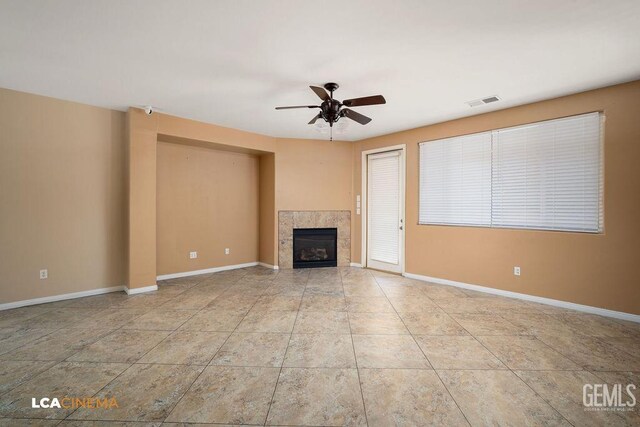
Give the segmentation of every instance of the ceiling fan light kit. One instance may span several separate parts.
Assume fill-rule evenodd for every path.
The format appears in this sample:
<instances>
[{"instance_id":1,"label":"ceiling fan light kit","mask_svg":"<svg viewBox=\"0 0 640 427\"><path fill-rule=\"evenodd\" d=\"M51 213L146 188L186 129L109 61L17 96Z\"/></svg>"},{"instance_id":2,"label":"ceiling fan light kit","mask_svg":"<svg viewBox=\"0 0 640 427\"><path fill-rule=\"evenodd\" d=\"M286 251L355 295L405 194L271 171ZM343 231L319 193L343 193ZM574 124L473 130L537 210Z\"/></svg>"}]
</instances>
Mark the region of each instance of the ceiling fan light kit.
<instances>
[{"instance_id":1,"label":"ceiling fan light kit","mask_svg":"<svg viewBox=\"0 0 640 427\"><path fill-rule=\"evenodd\" d=\"M337 123L342 117L346 117L362 125L369 123L372 119L346 107L356 107L372 105L385 104L387 100L381 95L377 95L352 99L348 99L341 102L333 98L333 94L340 86L336 83L331 82L325 84L323 88L315 86L310 86L311 90L323 101L319 106L309 105L298 106L276 107L276 110L300 108L319 108L320 112L315 116L311 120L308 124L314 125L318 119L322 119L329 124L331 131L330 139L332 142L332 132L334 123Z\"/></svg>"}]
</instances>

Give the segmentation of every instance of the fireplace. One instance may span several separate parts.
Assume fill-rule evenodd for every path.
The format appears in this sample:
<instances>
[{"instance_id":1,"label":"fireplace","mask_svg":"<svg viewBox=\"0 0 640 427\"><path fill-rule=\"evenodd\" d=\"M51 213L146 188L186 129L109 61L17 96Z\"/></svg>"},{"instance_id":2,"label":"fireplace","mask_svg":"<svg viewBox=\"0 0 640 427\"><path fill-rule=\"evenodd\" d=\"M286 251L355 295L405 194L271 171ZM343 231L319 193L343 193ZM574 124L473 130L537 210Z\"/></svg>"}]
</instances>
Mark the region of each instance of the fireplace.
<instances>
[{"instance_id":1,"label":"fireplace","mask_svg":"<svg viewBox=\"0 0 640 427\"><path fill-rule=\"evenodd\" d=\"M337 267L337 228L293 228L293 268Z\"/></svg>"},{"instance_id":2,"label":"fireplace","mask_svg":"<svg viewBox=\"0 0 640 427\"><path fill-rule=\"evenodd\" d=\"M295 257L293 251L294 229L313 229L311 228L323 229L330 228L337 229L337 251L336 255L338 267L350 265L351 259L350 251L351 247L350 231L351 227L351 211L281 211L278 212L278 264L280 269L288 269L293 268L293 261Z\"/></svg>"}]
</instances>

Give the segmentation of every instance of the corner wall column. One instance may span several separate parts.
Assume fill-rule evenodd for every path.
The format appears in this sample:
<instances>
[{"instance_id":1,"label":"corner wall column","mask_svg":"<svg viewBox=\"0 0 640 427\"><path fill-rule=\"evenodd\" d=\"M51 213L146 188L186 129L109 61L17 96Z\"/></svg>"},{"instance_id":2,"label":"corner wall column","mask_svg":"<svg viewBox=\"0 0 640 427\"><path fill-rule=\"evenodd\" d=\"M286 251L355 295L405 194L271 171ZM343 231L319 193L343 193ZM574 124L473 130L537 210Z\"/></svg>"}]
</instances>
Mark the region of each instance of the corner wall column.
<instances>
[{"instance_id":1,"label":"corner wall column","mask_svg":"<svg viewBox=\"0 0 640 427\"><path fill-rule=\"evenodd\" d=\"M128 294L143 292L157 289L156 280L156 158L158 119L158 114L148 115L142 110L131 108L127 112L128 164L128 268L126 288Z\"/></svg>"}]
</instances>

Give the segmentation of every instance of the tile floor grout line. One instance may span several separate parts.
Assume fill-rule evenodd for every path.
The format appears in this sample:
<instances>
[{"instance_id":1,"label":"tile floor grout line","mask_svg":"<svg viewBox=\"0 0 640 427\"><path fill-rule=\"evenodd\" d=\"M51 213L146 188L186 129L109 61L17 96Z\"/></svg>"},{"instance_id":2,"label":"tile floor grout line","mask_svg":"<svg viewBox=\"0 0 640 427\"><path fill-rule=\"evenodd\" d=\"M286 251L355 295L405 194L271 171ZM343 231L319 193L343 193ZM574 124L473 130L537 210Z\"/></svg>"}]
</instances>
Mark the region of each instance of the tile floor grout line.
<instances>
[{"instance_id":1,"label":"tile floor grout line","mask_svg":"<svg viewBox=\"0 0 640 427\"><path fill-rule=\"evenodd\" d=\"M289 348L291 341L292 336L299 316L300 310L306 289L308 284L309 277L308 275L303 292L300 298L300 300L294 321L291 330L283 358L278 375L271 398L269 402L269 407L263 424L265 427L268 421L270 412L273 405L275 395L283 368ZM280 275L280 272L276 273Z\"/></svg>"},{"instance_id":2,"label":"tile floor grout line","mask_svg":"<svg viewBox=\"0 0 640 427\"><path fill-rule=\"evenodd\" d=\"M79 351L62 360L64 361L68 361L68 359L81 351L85 348L109 336L118 331L122 330L127 331L127 330L148 331L170 331L170 336L175 331L180 328L183 324L174 330L161 329L157 330L153 329L129 329L125 328L129 322L136 320L154 310L158 309L171 301L166 302L158 305L149 307L146 312L140 314L128 320L102 337L95 341L82 347ZM131 308L121 307L117 306L109 306L101 312L105 311L108 309L128 309L130 310L141 309L136 307ZM204 278L191 287L191 288L195 287L204 280ZM130 363L128 362L111 362L114 363ZM134 298L139 297L139 294L131 297ZM141 356L144 357L148 352ZM152 348L153 350L157 345ZM159 295L158 293L153 295ZM161 342L164 341L165 337ZM188 318L185 322L189 320Z\"/></svg>"},{"instance_id":3,"label":"tile floor grout line","mask_svg":"<svg viewBox=\"0 0 640 427\"><path fill-rule=\"evenodd\" d=\"M64 421L64 418L57 419L53 418L33 417L28 418L14 417L8 417L0 416L0 421L5 420L34 420L58 421L59 422L53 425L58 425Z\"/></svg>"},{"instance_id":4,"label":"tile floor grout line","mask_svg":"<svg viewBox=\"0 0 640 427\"><path fill-rule=\"evenodd\" d=\"M420 346L414 336L409 329L403 319L397 311L395 307L388 298L385 292L383 291L385 297L402 323L409 332L415 344L423 355L431 367L435 374L438 379L455 404L461 414L471 427L471 423L462 409L436 370L426 354ZM425 295L425 297L437 305L434 300ZM376 278L372 275L379 287L380 285ZM452 318L454 321L456 320Z\"/></svg>"},{"instance_id":5,"label":"tile floor grout line","mask_svg":"<svg viewBox=\"0 0 640 427\"><path fill-rule=\"evenodd\" d=\"M578 366L580 366L582 370L586 370L584 366L580 363L579 363L575 360L559 351L554 347L549 344L539 337L539 335L534 332L533 332L531 336L535 337L534 338L542 343L550 349L554 351L556 353L566 358ZM560 320L548 314L543 313L542 315L546 317L548 317L557 321L561 321ZM597 338L595 337L589 337L592 338Z\"/></svg>"},{"instance_id":6,"label":"tile floor grout line","mask_svg":"<svg viewBox=\"0 0 640 427\"><path fill-rule=\"evenodd\" d=\"M210 366L201 363L179 363L155 362L151 363L147 362L117 362L95 361L58 361L50 360L46 361L38 360L25 360L24 362L54 362L53 368L60 363L70 363L93 364L97 365L106 364L152 365L180 366ZM609 373L624 373L628 372L635 373L640 373L640 370L607 370L583 368L575 369L564 368L560 369L534 369L528 368L516 369L517 371L536 372L576 372ZM432 368L434 369L405 367L363 368L363 369L418 370L462 371L503 370L510 370L506 366L502 368ZM354 369L352 368L342 368L298 366L287 366L284 368L299 369ZM230 367L250 367L257 368L266 366L262 365L209 365L211 366ZM284 333L274 333L272 334L288 335ZM22 361L11 360L10 362L22 362ZM328 336L334 334L324 334ZM420 335L424 337L430 335ZM49 368L41 373L46 372ZM346 336L347 334L339 334Z\"/></svg>"},{"instance_id":7,"label":"tile floor grout line","mask_svg":"<svg viewBox=\"0 0 640 427\"><path fill-rule=\"evenodd\" d=\"M27 382L31 381L43 374L47 372L61 363L65 362L63 361L42 361L43 363L46 362L55 362L49 367L35 375L33 377L26 380L17 384L13 387L0 393L0 397L1 397L22 385L23 384ZM31 362L33 361L29 361L27 362Z\"/></svg>"},{"instance_id":8,"label":"tile floor grout line","mask_svg":"<svg viewBox=\"0 0 640 427\"><path fill-rule=\"evenodd\" d=\"M49 333L42 336L34 339L23 344L7 352L0 355L0 358L5 355L12 353L30 344L32 344L41 339L48 337L53 334L60 331L65 329L64 326L59 328L54 329ZM30 328L33 329L49 329L47 328ZM77 328L80 330L88 329L90 328ZM15 360L13 359L1 359L4 360ZM60 360L61 361L65 361L67 358ZM113 329L112 332L116 330L117 329ZM73 330L75 329L70 329Z\"/></svg>"},{"instance_id":9,"label":"tile floor grout line","mask_svg":"<svg viewBox=\"0 0 640 427\"><path fill-rule=\"evenodd\" d=\"M125 369L117 375L110 381L97 391L92 397L94 397L98 395L102 391L110 384L114 382L116 380L123 374L130 369L131 369L132 366L138 364L142 364L137 362L158 346L162 342L170 336L171 336L173 332L178 329L182 326L182 323L179 327L172 332L171 332L164 338L141 356L141 357L137 359L137 361L132 363ZM126 324L119 327L119 328L108 334L96 341L94 342L97 342L117 331L122 330L126 331L128 329L123 329ZM82 408L77 408L77 409L73 411L62 420L64 420L68 419L68 418ZM161 305L157 307L153 307L148 311L151 311L156 309L165 304L160 304ZM133 319L130 320L133 320L137 319L140 317L145 315L147 313L145 313ZM145 365L156 365L153 363L145 363ZM122 363L120 362L102 362L105 363ZM201 281L200 281L195 285L191 287L193 287L197 286ZM85 363L93 363L91 362L82 362ZM201 372L205 370L203 368ZM87 347L91 345L90 343ZM129 362L124 362L125 364ZM78 353L74 353L74 355L76 354ZM73 356L68 356L71 357Z\"/></svg>"},{"instance_id":10,"label":"tile floor grout line","mask_svg":"<svg viewBox=\"0 0 640 427\"><path fill-rule=\"evenodd\" d=\"M125 329L126 323L113 330L96 340L90 343L83 346L76 352L75 352L61 361L68 362L75 362L68 359L78 354L88 347L104 339L109 337L119 331L143 331L166 332L170 332L168 336L171 334L171 331L163 330L151 330L129 329ZM148 352L152 350L160 344L160 342L164 341L165 337L148 351L140 357L143 358ZM128 362L103 362L106 363L130 363L132 364L136 362ZM89 363L93 361L77 361L80 362ZM144 314L131 320L131 321L135 320L144 315Z\"/></svg>"},{"instance_id":11,"label":"tile floor grout line","mask_svg":"<svg viewBox=\"0 0 640 427\"><path fill-rule=\"evenodd\" d=\"M352 344L352 348L354 356L354 360L356 365L356 371L358 379L358 384L360 391L363 407L365 418L365 422L368 427L369 425L368 420L368 416L366 406L362 384L362 381L360 375L360 369L358 365L357 357L355 349L355 344L353 338L353 332L351 326L350 319L350 315L347 307L346 315L347 319L349 325L350 337ZM342 284L343 292L344 294L344 282L342 279L342 272L340 272L341 284Z\"/></svg>"},{"instance_id":12,"label":"tile floor grout line","mask_svg":"<svg viewBox=\"0 0 640 427\"><path fill-rule=\"evenodd\" d=\"M437 300L433 299L430 298L433 303L440 309L444 312L445 315L459 326L466 332L471 336L473 336L473 334L466 328L456 319L450 314L456 314L457 313L449 313L442 308L438 303Z\"/></svg>"},{"instance_id":13,"label":"tile floor grout line","mask_svg":"<svg viewBox=\"0 0 640 427\"><path fill-rule=\"evenodd\" d=\"M485 334L476 335L472 334L465 328L449 313L442 308L438 303L439 299L433 299L426 297L433 302L436 308L446 314L476 341L498 360L501 360L480 340L485 337L499 337L497 336L508 337L512 336L521 337L525 336L539 341L543 343L544 348L547 348L554 353L566 358L576 364L576 369L567 368L561 369L517 369L517 371L530 372L587 372L604 381L599 373L612 372L625 372L634 371L634 369L628 369L621 371L618 369L607 369L591 370L584 366L574 361L571 356L566 356L551 345L541 339L538 335L524 334L513 334L483 335ZM135 329L124 329L131 321L145 315L146 312L133 318L114 329L108 329L103 337L91 343L85 345L75 352L63 359L49 360L14 360L17 361L31 362L44 364L51 362L51 366L27 380L21 382L1 394L3 396L7 394L26 383L32 382L35 379L63 363L75 363L68 360L83 349L93 344L102 340L116 332L121 330L130 331L137 330ZM408 331L412 338L426 359L428 361L449 394L452 396L450 392L442 380L440 373L448 371L466 371L470 370L477 371L503 371L507 370L518 377L533 393L539 397L557 413L570 424L572 423L559 412L556 408L543 398L530 386L528 382L518 375L514 369L504 364L504 369L435 369L427 356L417 342L417 338L421 334L414 334ZM161 330L169 334L143 355L137 361L132 363L126 362L115 362L103 361L99 362L89 361L79 361L77 363L98 365L101 364L111 364L115 363L127 365L121 373L117 375L95 394L99 394L106 387L111 384L125 372L129 370L135 364L144 364L139 361L146 355L177 332L194 316L201 312L210 311L203 308L193 310L194 313L179 326L175 329L171 330ZM318 294L311 294L309 287L309 282L311 275L307 275L307 282L302 293L294 321L294 325L290 332L289 340L287 346L276 384L269 407L265 423L268 423L268 418L280 377L280 375L284 368L284 361L286 358L299 316L300 311L311 312L316 312L315 310L301 310L302 306L302 301L305 295L326 295L322 293ZM175 405L171 409L170 414L192 387L195 382L209 365L224 344L223 342L207 365L188 363L151 363L150 365L192 366L197 367L203 367L196 378L186 390ZM349 334L352 341L352 349L356 363L361 394L365 408L365 418L368 416L364 399L362 385L360 381L360 369L357 365L357 358L355 354L355 348L353 338L358 335L394 335L405 336L408 334L354 334L351 327L350 320L350 314L349 310L345 310L349 327ZM274 285L274 278L267 285L265 290L257 296L256 300L235 327L233 331L221 331L229 334L224 342L235 332L239 325L253 308L259 300L266 295L273 296L277 296L281 293L271 294L267 294L268 290ZM237 294L233 292L236 283L242 280L243 277L247 276L247 272L236 278L234 277L233 285L225 286L221 293L215 296L212 301L223 295L233 296ZM49 315L58 311L69 312L78 309L82 310L82 307L75 307L63 306L56 308L50 309L30 318L31 319ZM98 313L104 313L110 310L134 310L141 309L137 307L115 306L108 306L104 307L91 307L90 309ZM53 330L46 334L33 340L28 341L3 355L9 354L31 344L47 337L66 328L62 327ZM382 290L383 295L403 324L407 330L408 330L401 315L391 302L390 297L384 290L385 288L379 285L378 278L369 273L367 274L373 276L375 281ZM482 314L495 316L503 320L510 325L517 326L518 324L504 317L504 313L501 313L499 309L486 313L478 313ZM592 335L583 335L578 332L579 337L589 338L601 344L608 344L607 340L608 336ZM338 269L339 275L341 281L343 296L346 295L346 286L348 281L345 274L349 270ZM181 295L191 289L195 289L206 280L215 275L211 274L207 278L199 281L194 285L187 289L177 294L171 295L173 298L177 295ZM169 301L156 306L152 306L146 311L155 310L162 308L168 308ZM94 328L70 328L69 333L77 333L80 331ZM293 369L316 369L320 370L325 368L318 367L312 368L302 366L300 367L286 367ZM78 410L74 410L64 418L58 419L59 424L73 415ZM623 354L630 355L633 357L633 353L629 353L629 349L616 349L616 350ZM248 284L259 283L256 279L257 275L253 275ZM542 312L536 314L541 314L555 319L553 315ZM319 289L312 289L315 291L321 291L322 281L319 281ZM412 369L410 368L383 368L388 370L399 369ZM36 416L31 418L19 418L22 419L40 419ZM607 334L607 329L598 329L598 331L603 331ZM1 328L11 331L16 328ZM15 361L10 358L8 359L3 359L3 361ZM324 313L328 310L319 310L317 312ZM291 311L289 310L268 310L271 311ZM459 410L460 408L455 399L453 399ZM253 292L249 284L247 290ZM624 335L620 335L621 338L630 338ZM219 331L200 331L203 332L221 332ZM5 417L0 415L0 419L8 419ZM211 288L215 291L217 291L218 284L215 288ZM412 368L419 370L426 370L422 368ZM149 330L136 329L140 331L149 331ZM278 277L277 273L271 277ZM460 313L463 314L476 314L474 313ZM461 411L463 415L466 420L466 415ZM353 285L358 285L356 280ZM617 333L612 338L618 337ZM516 315L521 312L515 311ZM556 320L562 321L561 317ZM347 335L345 334L334 334L337 335ZM436 335L439 336L449 336L447 335ZM269 277L269 275L264 275L264 277ZM365 295L361 298L369 297ZM238 367L248 367L245 365ZM604 323L603 327L608 326ZM357 297L360 295L351 295ZM617 329L611 329L615 332ZM277 333L281 335L286 333ZM141 301L140 295L138 300ZM241 286L245 286L244 282ZM135 299L135 296L130 297ZM226 365L229 366L236 366L234 365ZM252 292L250 295L254 296ZM528 312L522 313L527 314ZM242 295L238 293L237 295ZM96 316L97 314L92 315Z\"/></svg>"},{"instance_id":14,"label":"tile floor grout line","mask_svg":"<svg viewBox=\"0 0 640 427\"><path fill-rule=\"evenodd\" d=\"M626 337L613 337L591 336L586 336L586 335L583 337L587 337L592 339L602 344L609 346L612 344L608 344L604 339L605 338L628 338ZM629 351L628 350L620 349L616 346L616 350L634 359L638 359L638 355L637 354L633 354ZM640 342L640 337L636 339ZM632 338L634 337L629 337Z\"/></svg>"},{"instance_id":15,"label":"tile floor grout line","mask_svg":"<svg viewBox=\"0 0 640 427\"><path fill-rule=\"evenodd\" d=\"M480 340L466 328L461 324L453 316L449 316L464 329L481 345L491 354L505 366L507 370L511 372L515 376L522 382L536 395L540 398L563 419L565 419L570 425L574 425L568 421L557 409L544 399L528 384L521 378L501 359L493 352ZM495 313L490 314L494 315L505 321L512 326L516 327L518 326L514 324L500 315ZM530 335L514 335L517 336L532 336ZM502 336L515 336L513 335L499 335ZM437 300L433 302L437 304ZM439 378L441 376L438 374Z\"/></svg>"},{"instance_id":16,"label":"tile floor grout line","mask_svg":"<svg viewBox=\"0 0 640 427\"><path fill-rule=\"evenodd\" d=\"M85 348L111 335L117 331L121 330L125 330L126 323L125 323L119 327L112 330L97 340L89 344L85 345L80 349L72 354L61 360L54 360L50 362L54 362L52 366L38 374L28 381L30 381L53 368L63 363L98 363L111 364L115 363L122 364L127 364L130 365L122 371L110 381L97 391L92 397L97 395L106 387L114 381L133 366L136 362L132 363L126 362L102 362L80 361L78 362L68 361L69 358L80 352ZM162 340L138 359L138 361L148 353L155 348L169 336L174 332L178 330L182 325L182 324ZM66 416L60 419L60 423L67 419L81 408L77 408ZM5 395L3 394L8 393L23 384L27 381L15 385L17 386L8 390L7 390L0 395ZM129 320L134 320L146 314L147 313L143 313ZM56 310L55 308L53 309L41 314L43 315ZM100 313L105 311L110 308L108 307L98 311ZM58 331L65 328L55 329L51 334ZM149 311L159 308L157 307L152 307ZM198 285L202 280L197 283L192 288ZM244 277L244 275L239 278L235 281L239 281L241 277ZM11 351L17 350L21 346ZM200 366L199 364L194 366ZM164 305L163 303L159 306ZM189 320L188 318L185 322ZM201 373L205 370L203 369ZM39 339L45 336L38 338ZM38 317L39 316L33 316Z\"/></svg>"},{"instance_id":17,"label":"tile floor grout line","mask_svg":"<svg viewBox=\"0 0 640 427\"><path fill-rule=\"evenodd\" d=\"M522 378L513 371L511 369L511 372L537 396L551 408L563 419L568 423L573 426L575 426L575 424L573 423L568 419L554 406L546 399L541 396L537 391Z\"/></svg>"},{"instance_id":18,"label":"tile floor grout line","mask_svg":"<svg viewBox=\"0 0 640 427\"><path fill-rule=\"evenodd\" d=\"M461 408L460 405L455 398L447 386L444 382L438 371L439 370L434 369L434 373L435 373L438 379L444 388L451 397L451 398L462 415L467 422L469 426L472 426L472 424L465 413Z\"/></svg>"},{"instance_id":19,"label":"tile floor grout line","mask_svg":"<svg viewBox=\"0 0 640 427\"><path fill-rule=\"evenodd\" d=\"M64 329L63 327L62 327L58 329L54 329L50 332L42 336L36 338L32 340L28 341L23 344L19 345L19 346L4 353L0 353L0 360L4 360L2 359L1 358L5 355L7 355L14 352L14 351L18 350L27 345L35 342L40 339L42 339L48 337L54 333ZM46 328L32 328L35 329L48 329Z\"/></svg>"},{"instance_id":20,"label":"tile floor grout line","mask_svg":"<svg viewBox=\"0 0 640 427\"><path fill-rule=\"evenodd\" d=\"M178 406L182 400L197 381L202 375L213 360L220 350L226 343L231 336L236 330L251 310L255 305L259 299L256 300L238 323L234 329L227 337L213 355L207 364L203 368L197 376L185 390L185 391L168 413L161 423L164 423L170 417L172 413ZM245 274L239 277L230 287L231 287L241 280L242 278L246 276L246 272Z\"/></svg>"},{"instance_id":21,"label":"tile floor grout line","mask_svg":"<svg viewBox=\"0 0 640 427\"><path fill-rule=\"evenodd\" d=\"M570 421L561 414L554 406L541 396L509 366L506 362L501 359L478 338L478 336L536 336L528 334L504 335L479 335L477 336L473 334L463 326L456 319L451 316L453 320L457 323L468 332L471 337L475 340L483 347L494 357L498 360L504 365L506 369L501 370L508 370L527 386L529 389L552 409L563 419L571 425L573 425ZM497 316L513 326L518 326L503 317L497 313L487 313ZM480 370L478 369L468 369L471 370ZM518 369L523 371L527 369L525 369ZM440 374L437 375L440 377ZM543 344L547 345L546 343Z\"/></svg>"},{"instance_id":22,"label":"tile floor grout line","mask_svg":"<svg viewBox=\"0 0 640 427\"><path fill-rule=\"evenodd\" d=\"M544 402L556 413L563 419L567 421L570 425L574 425L552 405L537 392L512 369L506 362L501 359L492 351L480 340L473 335L472 335L476 341L480 343L484 348L498 360L502 362L506 366L507 370L521 381L528 388L537 396ZM501 316L498 317L502 318Z\"/></svg>"},{"instance_id":23,"label":"tile floor grout line","mask_svg":"<svg viewBox=\"0 0 640 427\"><path fill-rule=\"evenodd\" d=\"M567 356L556 349L538 337L538 335L532 335L535 339L536 340L540 342L555 353L565 358L581 368L581 370L586 370L584 366L571 358L571 357ZM520 369L518 370L522 370L524 369Z\"/></svg>"},{"instance_id":24,"label":"tile floor grout line","mask_svg":"<svg viewBox=\"0 0 640 427\"><path fill-rule=\"evenodd\" d=\"M107 383L95 393L90 397L94 397L96 396L101 392L110 384L117 380L120 376L130 369L135 363L136 362L132 363L115 377L110 381ZM147 354L154 349L162 342L166 337L154 346L148 351L139 358L138 361ZM66 416L66 417L63 418L63 420L66 420L81 408L77 408ZM112 333L116 331L121 330L125 330L124 325L114 331ZM99 341L107 336L111 335L111 333L109 334L108 334L96 341L95 342ZM105 363L119 363L117 362L102 362ZM167 337L170 335L171 335L170 333ZM88 346L91 345L90 343ZM76 354L78 353L73 353ZM68 356L71 357L73 356Z\"/></svg>"},{"instance_id":25,"label":"tile floor grout line","mask_svg":"<svg viewBox=\"0 0 640 427\"><path fill-rule=\"evenodd\" d=\"M102 387L94 393L91 397L95 397L110 384L131 368L134 364L132 362L129 366L124 369ZM66 416L61 420L66 420L70 417L76 412L80 410L82 408L77 408L71 412ZM88 362L84 362L82 363L86 363Z\"/></svg>"}]
</instances>

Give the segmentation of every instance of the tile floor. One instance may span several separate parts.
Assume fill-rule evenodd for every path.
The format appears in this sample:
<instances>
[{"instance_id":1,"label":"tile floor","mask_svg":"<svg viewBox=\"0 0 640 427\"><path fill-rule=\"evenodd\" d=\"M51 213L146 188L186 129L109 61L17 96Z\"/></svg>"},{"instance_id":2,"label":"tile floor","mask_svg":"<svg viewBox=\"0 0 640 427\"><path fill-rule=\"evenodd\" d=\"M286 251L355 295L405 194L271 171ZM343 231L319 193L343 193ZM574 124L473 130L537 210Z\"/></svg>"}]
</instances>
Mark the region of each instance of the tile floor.
<instances>
[{"instance_id":1,"label":"tile floor","mask_svg":"<svg viewBox=\"0 0 640 427\"><path fill-rule=\"evenodd\" d=\"M0 312L0 425L154 425L177 423L338 426L343 425L389 426L394 425L640 425L640 412L591 412L582 407L582 385L596 383L640 383L640 325L551 307L412 280L388 274L353 268L273 271L256 267L161 282L157 292L131 296L115 293ZM117 397L118 409L32 409L31 397Z\"/></svg>"}]
</instances>

